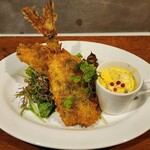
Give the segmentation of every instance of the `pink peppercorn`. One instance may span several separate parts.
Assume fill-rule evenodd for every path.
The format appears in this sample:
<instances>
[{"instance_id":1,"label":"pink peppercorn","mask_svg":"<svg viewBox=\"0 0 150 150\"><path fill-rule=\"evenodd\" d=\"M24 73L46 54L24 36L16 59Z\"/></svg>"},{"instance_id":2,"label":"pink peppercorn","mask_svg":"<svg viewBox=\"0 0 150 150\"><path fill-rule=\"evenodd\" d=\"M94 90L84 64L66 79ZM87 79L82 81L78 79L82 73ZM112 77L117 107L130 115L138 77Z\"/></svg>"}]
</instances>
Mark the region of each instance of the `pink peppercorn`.
<instances>
[{"instance_id":1,"label":"pink peppercorn","mask_svg":"<svg viewBox=\"0 0 150 150\"><path fill-rule=\"evenodd\" d=\"M110 86L114 86L114 83L112 82L111 81Z\"/></svg>"},{"instance_id":2,"label":"pink peppercorn","mask_svg":"<svg viewBox=\"0 0 150 150\"><path fill-rule=\"evenodd\" d=\"M115 93L117 90L117 88L112 89L114 90Z\"/></svg>"},{"instance_id":3,"label":"pink peppercorn","mask_svg":"<svg viewBox=\"0 0 150 150\"><path fill-rule=\"evenodd\" d=\"M123 83L122 82L121 87L125 87L125 84Z\"/></svg>"},{"instance_id":4,"label":"pink peppercorn","mask_svg":"<svg viewBox=\"0 0 150 150\"><path fill-rule=\"evenodd\" d=\"M121 84L121 81L117 81L116 83L117 85Z\"/></svg>"}]
</instances>

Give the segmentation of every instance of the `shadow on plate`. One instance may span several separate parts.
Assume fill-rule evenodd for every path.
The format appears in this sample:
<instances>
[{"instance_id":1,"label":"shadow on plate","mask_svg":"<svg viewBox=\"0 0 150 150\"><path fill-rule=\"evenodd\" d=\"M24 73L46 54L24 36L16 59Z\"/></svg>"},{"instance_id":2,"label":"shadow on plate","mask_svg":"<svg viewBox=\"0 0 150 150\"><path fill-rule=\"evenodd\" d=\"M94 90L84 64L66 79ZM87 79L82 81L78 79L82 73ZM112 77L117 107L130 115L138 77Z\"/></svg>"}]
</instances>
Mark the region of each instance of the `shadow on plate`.
<instances>
[{"instance_id":1,"label":"shadow on plate","mask_svg":"<svg viewBox=\"0 0 150 150\"><path fill-rule=\"evenodd\" d=\"M7 73L10 77L14 79L18 82L17 77L18 79L19 74L23 72L27 66L25 63L18 61L20 60L16 57L16 53L14 53L12 54L6 58L5 65L5 73Z\"/></svg>"}]
</instances>

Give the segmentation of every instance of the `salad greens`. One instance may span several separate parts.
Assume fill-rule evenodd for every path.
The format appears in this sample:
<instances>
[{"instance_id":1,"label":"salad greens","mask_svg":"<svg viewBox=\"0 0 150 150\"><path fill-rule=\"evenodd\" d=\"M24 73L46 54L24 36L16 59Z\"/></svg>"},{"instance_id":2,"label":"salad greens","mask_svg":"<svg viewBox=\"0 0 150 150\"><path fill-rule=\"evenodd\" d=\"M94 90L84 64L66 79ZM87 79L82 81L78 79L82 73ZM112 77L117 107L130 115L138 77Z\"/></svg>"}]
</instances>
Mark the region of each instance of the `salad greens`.
<instances>
[{"instance_id":1,"label":"salad greens","mask_svg":"<svg viewBox=\"0 0 150 150\"><path fill-rule=\"evenodd\" d=\"M95 93L95 82L98 77L96 70L96 66L95 68L94 64L90 64L86 61L88 60L83 60L78 64L77 65L75 69L77 71L82 73L78 76L79 75L75 76L72 76L71 75L70 80L76 83L79 83L80 82L82 87L86 90L88 91L86 92L90 95Z\"/></svg>"},{"instance_id":2,"label":"salad greens","mask_svg":"<svg viewBox=\"0 0 150 150\"><path fill-rule=\"evenodd\" d=\"M21 109L22 107L21 116L22 116L25 110L29 110L31 111L38 117L42 120L44 119L42 118L47 118L54 112L56 107L52 98L52 93L50 93L49 86L49 81L47 77L41 74L36 72L33 68L29 67L25 70L26 75L25 77L25 81L28 85L24 88L22 88L22 90L16 94L16 97L21 97L22 102Z\"/></svg>"}]
</instances>

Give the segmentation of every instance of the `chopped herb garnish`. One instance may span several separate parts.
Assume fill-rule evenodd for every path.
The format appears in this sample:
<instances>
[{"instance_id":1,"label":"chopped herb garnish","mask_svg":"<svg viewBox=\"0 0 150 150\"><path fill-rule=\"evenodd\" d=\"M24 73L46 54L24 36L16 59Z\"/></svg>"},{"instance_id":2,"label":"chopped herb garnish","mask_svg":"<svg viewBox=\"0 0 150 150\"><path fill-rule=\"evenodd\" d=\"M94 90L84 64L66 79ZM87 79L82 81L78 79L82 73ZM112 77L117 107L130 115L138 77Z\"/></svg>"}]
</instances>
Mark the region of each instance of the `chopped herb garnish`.
<instances>
[{"instance_id":1,"label":"chopped herb garnish","mask_svg":"<svg viewBox=\"0 0 150 150\"><path fill-rule=\"evenodd\" d=\"M70 80L73 81L77 83L81 81L81 77L77 76L72 76L71 75Z\"/></svg>"},{"instance_id":2,"label":"chopped herb garnish","mask_svg":"<svg viewBox=\"0 0 150 150\"><path fill-rule=\"evenodd\" d=\"M82 54L80 53L78 53L74 56L77 56L79 58L83 58Z\"/></svg>"},{"instance_id":3,"label":"chopped herb garnish","mask_svg":"<svg viewBox=\"0 0 150 150\"><path fill-rule=\"evenodd\" d=\"M73 101L73 96L71 95L70 94L64 102L64 105L67 110L69 110L71 108Z\"/></svg>"}]
</instances>

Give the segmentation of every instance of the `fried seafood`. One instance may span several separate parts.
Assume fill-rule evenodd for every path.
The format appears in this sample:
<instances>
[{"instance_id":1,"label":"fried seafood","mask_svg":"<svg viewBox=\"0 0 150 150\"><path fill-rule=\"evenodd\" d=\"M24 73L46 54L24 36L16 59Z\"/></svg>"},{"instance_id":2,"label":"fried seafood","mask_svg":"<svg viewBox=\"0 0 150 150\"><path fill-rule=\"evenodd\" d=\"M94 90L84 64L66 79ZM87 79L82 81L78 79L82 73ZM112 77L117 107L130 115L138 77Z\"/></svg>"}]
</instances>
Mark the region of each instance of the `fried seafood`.
<instances>
[{"instance_id":1,"label":"fried seafood","mask_svg":"<svg viewBox=\"0 0 150 150\"><path fill-rule=\"evenodd\" d=\"M50 2L46 3L46 5L44 5L43 10L43 17L39 16L38 12L35 10L35 6L31 7L32 8L27 7L23 8L22 11L24 15L24 18L32 24L32 25L38 32L43 34L44 36L49 37L55 37L53 36L57 35L55 24L55 23L57 19L57 14L53 12L54 8L54 2L53 4L50 0Z\"/></svg>"},{"instance_id":2,"label":"fried seafood","mask_svg":"<svg viewBox=\"0 0 150 150\"><path fill-rule=\"evenodd\" d=\"M90 68L92 65L89 67L85 62L76 56L73 55L61 47L61 44L54 38L52 38L47 41L46 45L42 45L37 43L33 45L28 45L20 44L17 49L17 56L21 61L26 63L37 71L47 76L49 80L50 84L50 91L53 95L53 98L57 107L57 111L65 124L67 126L79 125L87 127L92 125L98 120L100 115L100 111L98 101L96 96L91 89L88 84L86 84L80 80L83 76L83 72L79 68L81 65L83 70L87 68L83 68L84 65ZM47 36L51 34L52 35L57 35L54 33L51 33L55 30L55 26L54 28L49 28L47 33L40 30L37 30ZM30 21L35 19L38 14L34 13L33 12L33 16L28 15ZM46 12L50 12L52 17L54 17L53 12L46 9L54 10L49 7L44 7ZM54 6L48 3L46 6ZM38 27L35 23L34 26ZM38 18L41 20L43 18ZM46 31L48 30L45 28Z\"/></svg>"}]
</instances>

